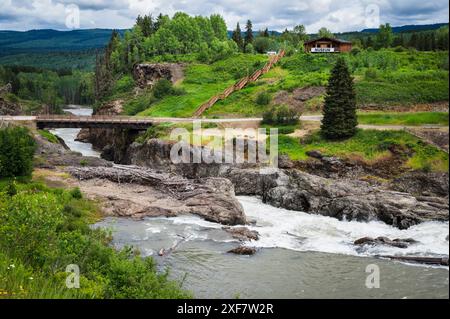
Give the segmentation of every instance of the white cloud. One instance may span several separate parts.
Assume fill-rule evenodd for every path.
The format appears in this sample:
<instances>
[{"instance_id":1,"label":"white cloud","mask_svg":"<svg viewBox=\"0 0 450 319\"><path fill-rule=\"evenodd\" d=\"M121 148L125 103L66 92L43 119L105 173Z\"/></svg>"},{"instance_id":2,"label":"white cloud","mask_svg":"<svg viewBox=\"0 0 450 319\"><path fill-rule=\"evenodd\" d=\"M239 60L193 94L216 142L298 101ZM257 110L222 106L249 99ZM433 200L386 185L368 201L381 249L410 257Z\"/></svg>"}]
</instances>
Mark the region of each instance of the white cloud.
<instances>
[{"instance_id":1,"label":"white cloud","mask_svg":"<svg viewBox=\"0 0 450 319\"><path fill-rule=\"evenodd\" d=\"M209 15L213 13L222 14L227 22L229 29L233 29L237 22L245 23L247 19L251 19L256 30L266 28L281 30L300 24L304 24L308 32L316 32L319 28L324 26L335 32L359 30L367 27L366 10L367 6L375 4L380 8L380 23L389 22L394 25L432 23L441 22L448 22L448 0L350 0L346 1L338 0L246 0L94 0L0 0L0 29L13 29L22 30L38 28L48 28L65 29L66 14L65 9L68 5L75 4L80 8L80 28L128 28L132 26L137 15L151 13L156 15L160 12L171 15L178 11L184 11L193 15Z\"/></svg>"}]
</instances>

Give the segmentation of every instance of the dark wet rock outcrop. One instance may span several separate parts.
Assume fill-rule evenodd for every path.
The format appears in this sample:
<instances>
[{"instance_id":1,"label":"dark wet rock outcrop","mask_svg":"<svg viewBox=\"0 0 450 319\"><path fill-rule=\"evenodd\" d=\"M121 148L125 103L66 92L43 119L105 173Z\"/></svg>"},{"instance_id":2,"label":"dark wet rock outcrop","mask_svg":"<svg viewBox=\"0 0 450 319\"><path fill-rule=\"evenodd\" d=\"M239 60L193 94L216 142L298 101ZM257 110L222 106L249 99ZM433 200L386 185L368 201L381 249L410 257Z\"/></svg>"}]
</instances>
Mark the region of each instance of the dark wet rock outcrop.
<instances>
[{"instance_id":1,"label":"dark wet rock outcrop","mask_svg":"<svg viewBox=\"0 0 450 319\"><path fill-rule=\"evenodd\" d=\"M226 231L227 233L231 234L232 237L239 240L240 241L259 240L259 234L257 231L251 230L246 227L223 227L222 229Z\"/></svg>"},{"instance_id":2,"label":"dark wet rock outcrop","mask_svg":"<svg viewBox=\"0 0 450 319\"><path fill-rule=\"evenodd\" d=\"M333 180L313 175L296 170L279 171L280 176L277 182L278 186L271 188L263 194L263 199L273 206L338 218L338 219L355 220L361 221L380 220L401 229L405 229L422 222L434 220L441 221L448 221L449 213L448 199L436 197L415 197L407 193L398 192L374 187L364 182L352 180Z\"/></svg>"},{"instance_id":3,"label":"dark wet rock outcrop","mask_svg":"<svg viewBox=\"0 0 450 319\"><path fill-rule=\"evenodd\" d=\"M133 77L137 84L141 88L152 87L158 80L162 79L166 79L174 83L183 78L183 65L175 63L143 63L139 64L136 64L133 69Z\"/></svg>"},{"instance_id":4,"label":"dark wet rock outcrop","mask_svg":"<svg viewBox=\"0 0 450 319\"><path fill-rule=\"evenodd\" d=\"M427 172L415 171L406 173L398 177L391 181L389 187L394 190L398 191L405 192L418 196L424 196L447 197L449 196L449 173Z\"/></svg>"},{"instance_id":5,"label":"dark wet rock outcrop","mask_svg":"<svg viewBox=\"0 0 450 319\"><path fill-rule=\"evenodd\" d=\"M123 129L106 129L92 128L90 129L82 129L77 136L76 140L82 142L91 143L95 149L101 152L101 157L109 161L112 161L117 163L128 164L125 157L129 146L135 139L138 136L139 132L133 130ZM123 105L124 101L120 99L108 102L96 110L95 110L94 115L120 115L123 111Z\"/></svg>"}]
</instances>

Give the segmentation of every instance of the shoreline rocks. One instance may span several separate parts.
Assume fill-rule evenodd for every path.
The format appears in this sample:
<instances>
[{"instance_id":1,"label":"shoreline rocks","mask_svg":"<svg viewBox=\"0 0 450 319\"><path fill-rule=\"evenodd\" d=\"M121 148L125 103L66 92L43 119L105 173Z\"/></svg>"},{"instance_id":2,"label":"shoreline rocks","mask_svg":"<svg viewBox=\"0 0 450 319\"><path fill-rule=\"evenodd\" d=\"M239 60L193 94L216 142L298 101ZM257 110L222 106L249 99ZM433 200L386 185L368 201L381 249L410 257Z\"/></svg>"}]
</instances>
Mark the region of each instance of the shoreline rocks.
<instances>
[{"instance_id":1,"label":"shoreline rocks","mask_svg":"<svg viewBox=\"0 0 450 319\"><path fill-rule=\"evenodd\" d=\"M233 186L229 180L222 178L210 178L191 180L174 175L155 172L154 170L136 167L117 166L96 168L84 167L70 167L66 169L71 175L83 181L96 179L107 180L116 184L129 184L147 186L141 192L148 192L148 198L147 203L136 203L140 210L133 210L128 216L139 218L147 216L176 216L182 214L195 214L209 221L227 225L244 225L247 221L241 205L234 196Z\"/></svg>"},{"instance_id":2,"label":"shoreline rocks","mask_svg":"<svg viewBox=\"0 0 450 319\"><path fill-rule=\"evenodd\" d=\"M246 241L255 240L255 241L259 240L259 233L256 231L249 230L248 228L244 227L237 227L233 228L229 227L223 227L221 228L227 232L227 233L231 234L232 237L239 240L240 241Z\"/></svg>"}]
</instances>

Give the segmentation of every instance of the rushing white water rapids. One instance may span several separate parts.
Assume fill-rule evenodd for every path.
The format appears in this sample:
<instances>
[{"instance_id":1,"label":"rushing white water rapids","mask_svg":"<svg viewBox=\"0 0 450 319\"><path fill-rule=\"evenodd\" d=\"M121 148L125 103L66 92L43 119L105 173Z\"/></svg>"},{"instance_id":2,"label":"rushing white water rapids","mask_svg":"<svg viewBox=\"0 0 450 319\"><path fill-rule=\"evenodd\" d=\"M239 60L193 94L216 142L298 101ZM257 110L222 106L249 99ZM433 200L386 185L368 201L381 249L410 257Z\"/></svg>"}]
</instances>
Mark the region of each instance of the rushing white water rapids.
<instances>
[{"instance_id":1,"label":"rushing white water rapids","mask_svg":"<svg viewBox=\"0 0 450 319\"><path fill-rule=\"evenodd\" d=\"M197 216L189 215L170 218L148 218L139 221L120 218L108 218L94 226L113 229L113 244L118 248L131 245L141 250L143 256L153 256L161 269L170 268L172 278L179 280L185 277L183 287L192 291L196 297L231 298L238 296L244 298L448 298L448 267L432 267L408 264L376 258L375 255L449 256L449 243L446 239L449 232L449 223L437 222L422 223L404 231L380 222L370 222L340 221L333 218L285 210L263 204L257 197L238 197L248 218L255 222L249 228L259 232L261 240L244 243L259 248L254 256L236 256L225 252L241 244L222 229L222 225L205 221ZM353 245L354 240L366 236L373 237L384 236L391 238L412 238L419 242L405 249L379 245L360 247ZM59 129L55 131L73 150L92 156L98 156L90 144L72 142L79 130ZM380 269L380 289L368 289L364 283L367 277L366 266L376 264ZM170 248L182 238L186 238L172 253L165 257L157 256L160 248ZM70 110L73 114L90 114L85 110Z\"/></svg>"}]
</instances>

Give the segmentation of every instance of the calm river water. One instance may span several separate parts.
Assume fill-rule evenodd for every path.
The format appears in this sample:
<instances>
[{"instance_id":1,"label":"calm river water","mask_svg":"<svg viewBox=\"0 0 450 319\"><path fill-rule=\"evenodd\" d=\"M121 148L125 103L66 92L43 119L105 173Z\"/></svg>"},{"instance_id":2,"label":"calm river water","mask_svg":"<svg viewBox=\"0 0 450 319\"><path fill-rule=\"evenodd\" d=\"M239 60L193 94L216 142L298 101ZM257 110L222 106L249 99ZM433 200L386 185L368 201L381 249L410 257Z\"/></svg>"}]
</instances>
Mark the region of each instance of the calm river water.
<instances>
[{"instance_id":1,"label":"calm river water","mask_svg":"<svg viewBox=\"0 0 450 319\"><path fill-rule=\"evenodd\" d=\"M169 268L172 279L183 280L183 287L191 291L199 298L409 298L449 298L449 267L430 267L413 265L375 258L375 255L449 256L449 243L445 239L449 232L449 224L438 222L425 223L406 230L400 230L380 222L365 223L340 221L332 218L290 211L263 204L257 197L238 197L248 217L257 223L249 228L259 231L262 238L258 241L246 244L259 248L255 256L239 256L225 253L240 244L221 229L221 225L205 221L195 216L184 216L172 218L149 218L139 221L121 218L108 218L95 225L112 229L114 237L113 244L118 248L129 245L139 248L144 256L153 256L162 270ZM360 250L351 243L355 240L364 236L398 238L412 238L421 242L406 249L379 246ZM59 129L54 131L74 150L89 156L99 156L90 144L74 142L78 129ZM366 288L366 266L376 264L380 271L380 288ZM166 257L157 256L160 248L170 248L182 238L188 238ZM76 109L72 108L67 111L85 116L92 112L88 109Z\"/></svg>"}]
</instances>

